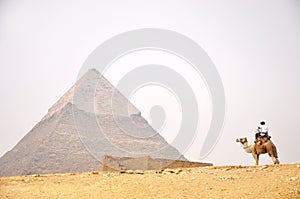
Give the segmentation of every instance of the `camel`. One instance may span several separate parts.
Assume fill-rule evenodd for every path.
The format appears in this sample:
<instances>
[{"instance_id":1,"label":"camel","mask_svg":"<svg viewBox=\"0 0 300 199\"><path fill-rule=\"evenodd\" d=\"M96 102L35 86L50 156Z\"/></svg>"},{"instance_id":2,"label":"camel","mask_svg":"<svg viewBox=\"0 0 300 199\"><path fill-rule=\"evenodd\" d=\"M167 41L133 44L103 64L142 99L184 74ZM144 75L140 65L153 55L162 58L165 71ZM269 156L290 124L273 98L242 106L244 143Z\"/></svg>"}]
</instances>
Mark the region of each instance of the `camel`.
<instances>
[{"instance_id":1,"label":"camel","mask_svg":"<svg viewBox=\"0 0 300 199\"><path fill-rule=\"evenodd\" d=\"M262 154L268 153L268 154L272 159L274 163L275 164L279 164L278 156L276 147L271 140L260 140L256 143L249 146L248 147L248 142L246 137L244 138L242 138L236 139L236 142L240 142L243 146L244 150L248 153L252 153L253 156L256 162L256 165L258 165L259 161L259 155Z\"/></svg>"}]
</instances>

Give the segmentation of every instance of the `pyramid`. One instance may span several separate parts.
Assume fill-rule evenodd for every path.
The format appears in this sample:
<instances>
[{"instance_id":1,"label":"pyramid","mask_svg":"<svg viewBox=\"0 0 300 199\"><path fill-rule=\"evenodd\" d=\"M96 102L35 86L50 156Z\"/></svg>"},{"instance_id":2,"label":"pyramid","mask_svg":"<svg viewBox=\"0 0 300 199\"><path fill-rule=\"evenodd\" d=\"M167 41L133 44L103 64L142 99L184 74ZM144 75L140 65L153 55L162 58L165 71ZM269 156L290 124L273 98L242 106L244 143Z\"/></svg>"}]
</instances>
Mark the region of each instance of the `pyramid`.
<instances>
[{"instance_id":1,"label":"pyramid","mask_svg":"<svg viewBox=\"0 0 300 199\"><path fill-rule=\"evenodd\" d=\"M96 69L90 69L80 78L72 88L68 91L49 109L47 114L42 119L28 134L24 136L16 146L5 154L0 159L0 176L28 175L33 174L80 172L99 170L101 163L101 158L105 155L121 157L140 157L149 156L153 158L161 158L175 160L177 159L186 160L177 150L166 142L148 123L141 115L140 111L133 105L106 79Z\"/></svg>"}]
</instances>

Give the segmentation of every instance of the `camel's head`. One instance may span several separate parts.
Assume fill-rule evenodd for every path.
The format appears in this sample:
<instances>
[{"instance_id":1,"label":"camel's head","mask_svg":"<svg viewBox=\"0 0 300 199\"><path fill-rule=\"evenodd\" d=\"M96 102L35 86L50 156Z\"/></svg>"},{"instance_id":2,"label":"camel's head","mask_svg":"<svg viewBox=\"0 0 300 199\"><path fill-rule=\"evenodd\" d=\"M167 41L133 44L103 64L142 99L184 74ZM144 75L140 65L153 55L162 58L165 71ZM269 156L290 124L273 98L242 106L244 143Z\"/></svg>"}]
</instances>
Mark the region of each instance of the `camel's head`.
<instances>
[{"instance_id":1,"label":"camel's head","mask_svg":"<svg viewBox=\"0 0 300 199\"><path fill-rule=\"evenodd\" d=\"M236 139L236 142L239 142L243 144L247 142L247 138L246 137L244 138L240 138Z\"/></svg>"}]
</instances>

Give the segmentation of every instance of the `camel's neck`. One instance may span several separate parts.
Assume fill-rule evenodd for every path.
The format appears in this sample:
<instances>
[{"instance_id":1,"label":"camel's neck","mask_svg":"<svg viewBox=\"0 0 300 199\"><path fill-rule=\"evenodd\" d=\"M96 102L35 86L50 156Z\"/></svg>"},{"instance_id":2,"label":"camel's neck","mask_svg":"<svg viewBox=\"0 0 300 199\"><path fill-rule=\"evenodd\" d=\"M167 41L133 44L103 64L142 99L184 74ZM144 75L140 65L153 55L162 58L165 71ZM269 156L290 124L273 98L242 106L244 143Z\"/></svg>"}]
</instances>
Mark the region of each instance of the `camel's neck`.
<instances>
[{"instance_id":1,"label":"camel's neck","mask_svg":"<svg viewBox=\"0 0 300 199\"><path fill-rule=\"evenodd\" d=\"M250 148L252 146L248 146L248 142L246 142L242 144L245 151L245 152L249 153L253 153L252 152Z\"/></svg>"}]
</instances>

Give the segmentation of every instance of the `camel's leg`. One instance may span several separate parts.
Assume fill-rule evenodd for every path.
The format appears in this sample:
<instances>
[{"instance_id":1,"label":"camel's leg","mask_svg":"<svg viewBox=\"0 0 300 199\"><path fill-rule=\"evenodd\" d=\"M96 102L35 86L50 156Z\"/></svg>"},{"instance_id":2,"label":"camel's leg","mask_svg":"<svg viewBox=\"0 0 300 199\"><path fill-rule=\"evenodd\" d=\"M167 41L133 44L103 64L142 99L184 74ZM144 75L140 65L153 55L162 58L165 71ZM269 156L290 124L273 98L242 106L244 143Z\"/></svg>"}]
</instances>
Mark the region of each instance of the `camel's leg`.
<instances>
[{"instance_id":1,"label":"camel's leg","mask_svg":"<svg viewBox=\"0 0 300 199\"><path fill-rule=\"evenodd\" d=\"M274 146L272 151L273 151L274 156L275 160L274 164L280 164L279 161L276 147L273 143L273 147Z\"/></svg>"},{"instance_id":2,"label":"camel's leg","mask_svg":"<svg viewBox=\"0 0 300 199\"><path fill-rule=\"evenodd\" d=\"M279 164L279 162L278 158L277 158L273 156L271 157L274 163L275 164Z\"/></svg>"},{"instance_id":3,"label":"camel's leg","mask_svg":"<svg viewBox=\"0 0 300 199\"><path fill-rule=\"evenodd\" d=\"M273 163L276 164L276 158L273 156L271 156Z\"/></svg>"},{"instance_id":4,"label":"camel's leg","mask_svg":"<svg viewBox=\"0 0 300 199\"><path fill-rule=\"evenodd\" d=\"M267 145L267 150L269 155L272 159L274 164L279 164L279 162L276 148L274 144L270 142L271 143Z\"/></svg>"},{"instance_id":5,"label":"camel's leg","mask_svg":"<svg viewBox=\"0 0 300 199\"><path fill-rule=\"evenodd\" d=\"M253 156L255 160L256 164L257 166L259 162L259 155L257 154L252 153Z\"/></svg>"}]
</instances>

